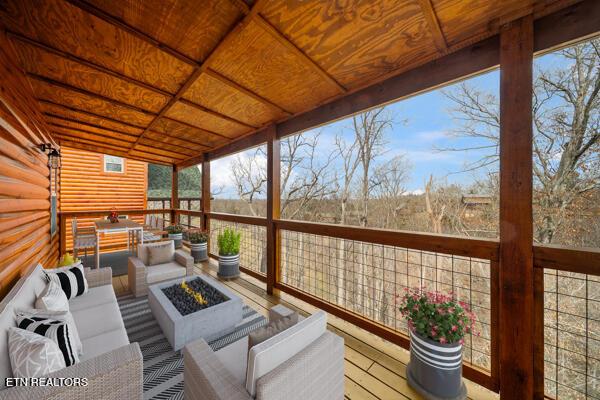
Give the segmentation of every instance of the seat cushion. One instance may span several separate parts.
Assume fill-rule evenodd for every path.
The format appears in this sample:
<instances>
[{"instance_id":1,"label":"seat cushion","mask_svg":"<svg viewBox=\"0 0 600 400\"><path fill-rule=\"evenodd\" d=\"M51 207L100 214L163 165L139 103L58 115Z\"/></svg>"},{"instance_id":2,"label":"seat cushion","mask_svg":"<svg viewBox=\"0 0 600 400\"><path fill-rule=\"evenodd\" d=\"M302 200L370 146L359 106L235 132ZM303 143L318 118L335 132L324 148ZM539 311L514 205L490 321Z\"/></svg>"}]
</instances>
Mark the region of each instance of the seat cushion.
<instances>
[{"instance_id":1,"label":"seat cushion","mask_svg":"<svg viewBox=\"0 0 600 400\"><path fill-rule=\"evenodd\" d=\"M241 339L224 347L216 352L214 353L230 373L235 377L239 384L243 386L245 381L248 351L247 353L248 341L248 337L246 336Z\"/></svg>"},{"instance_id":2,"label":"seat cushion","mask_svg":"<svg viewBox=\"0 0 600 400\"><path fill-rule=\"evenodd\" d=\"M147 283L150 284L186 276L186 268L175 262L170 262L168 263L160 264L147 267Z\"/></svg>"},{"instance_id":3,"label":"seat cushion","mask_svg":"<svg viewBox=\"0 0 600 400\"><path fill-rule=\"evenodd\" d=\"M83 354L80 360L84 361L113 350L126 345L130 343L129 342L126 332L124 328L119 328L90 337L83 340Z\"/></svg>"},{"instance_id":4,"label":"seat cushion","mask_svg":"<svg viewBox=\"0 0 600 400\"><path fill-rule=\"evenodd\" d=\"M266 325L254 330L249 333L248 338L248 347L249 349L260 343L261 343L270 338L290 327L294 325L298 322L298 313L293 313L287 316L278 318L271 321Z\"/></svg>"},{"instance_id":5,"label":"seat cushion","mask_svg":"<svg viewBox=\"0 0 600 400\"><path fill-rule=\"evenodd\" d=\"M116 301L116 296L112 285L104 285L101 286L90 288L86 294L77 297L69 301L69 310L74 311L80 310Z\"/></svg>"},{"instance_id":6,"label":"seat cushion","mask_svg":"<svg viewBox=\"0 0 600 400\"><path fill-rule=\"evenodd\" d=\"M124 326L117 302L115 301L100 305L79 310L72 312L81 340L85 344L85 339L110 331L117 329L124 329ZM83 352L86 352L84 344Z\"/></svg>"},{"instance_id":7,"label":"seat cushion","mask_svg":"<svg viewBox=\"0 0 600 400\"><path fill-rule=\"evenodd\" d=\"M326 313L320 310L319 311L278 334L255 346L249 350L245 384L248 392L253 398L256 394L256 381L304 349L312 343L326 331L327 317Z\"/></svg>"}]
</instances>

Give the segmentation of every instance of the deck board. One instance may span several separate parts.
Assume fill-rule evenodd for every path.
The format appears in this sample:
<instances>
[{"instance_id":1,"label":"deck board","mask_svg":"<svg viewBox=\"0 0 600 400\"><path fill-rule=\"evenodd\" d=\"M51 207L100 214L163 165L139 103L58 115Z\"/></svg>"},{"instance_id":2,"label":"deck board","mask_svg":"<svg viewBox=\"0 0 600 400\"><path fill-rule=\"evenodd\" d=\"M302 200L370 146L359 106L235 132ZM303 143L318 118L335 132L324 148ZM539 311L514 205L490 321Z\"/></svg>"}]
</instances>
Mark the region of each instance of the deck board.
<instances>
[{"instance_id":1,"label":"deck board","mask_svg":"<svg viewBox=\"0 0 600 400\"><path fill-rule=\"evenodd\" d=\"M345 398L353 400L391 400L395 399L408 400L419 400L423 398L409 387L406 378L406 364L410 355L406 350L392 343L388 342L337 317L328 315L328 328L345 339ZM222 282L239 295L245 303L253 308L262 315L268 316L268 309L277 304L282 304L305 315L313 312L317 309L309 304L283 293L278 296L269 296L265 290L265 284L249 276L242 274L242 279ZM486 400L499 398L496 394L470 381L466 381L470 400ZM113 277L113 285L117 295L128 293L128 287L127 276ZM204 273L216 277L215 269L207 264L197 264L197 273Z\"/></svg>"}]
</instances>

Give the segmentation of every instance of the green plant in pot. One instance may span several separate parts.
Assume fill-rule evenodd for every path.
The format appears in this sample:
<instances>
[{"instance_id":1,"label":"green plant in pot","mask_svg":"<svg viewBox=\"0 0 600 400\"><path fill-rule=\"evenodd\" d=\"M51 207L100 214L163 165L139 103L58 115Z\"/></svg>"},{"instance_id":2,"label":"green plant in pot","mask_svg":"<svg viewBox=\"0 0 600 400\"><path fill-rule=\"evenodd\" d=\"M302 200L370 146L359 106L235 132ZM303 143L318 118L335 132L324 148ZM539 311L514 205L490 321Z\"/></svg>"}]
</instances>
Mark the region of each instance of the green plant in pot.
<instances>
[{"instance_id":1,"label":"green plant in pot","mask_svg":"<svg viewBox=\"0 0 600 400\"><path fill-rule=\"evenodd\" d=\"M225 279L238 277L240 273L239 270L239 255L241 238L241 234L233 229L229 228L226 228L218 235L217 240L219 252L219 267L218 276Z\"/></svg>"},{"instance_id":2,"label":"green plant in pot","mask_svg":"<svg viewBox=\"0 0 600 400\"><path fill-rule=\"evenodd\" d=\"M467 399L466 388L462 379L462 351L465 334L479 335L473 331L476 319L475 313L471 312L467 304L454 298L451 292L447 295L439 292L416 288L410 289L406 288L403 296L398 295L399 309L402 315L407 319L410 336L410 361L407 367L407 378L409 385L427 399Z\"/></svg>"},{"instance_id":3,"label":"green plant in pot","mask_svg":"<svg viewBox=\"0 0 600 400\"><path fill-rule=\"evenodd\" d=\"M183 233L184 229L182 225L178 224L174 224L166 227L166 230L168 234L168 238L174 241L175 247L176 248L181 248L182 246Z\"/></svg>"},{"instance_id":4,"label":"green plant in pot","mask_svg":"<svg viewBox=\"0 0 600 400\"><path fill-rule=\"evenodd\" d=\"M190 248L192 257L194 258L194 262L197 263L208 259L207 244L208 240L208 236L205 232L197 231L190 231L187 233L187 237L190 243Z\"/></svg>"}]
</instances>

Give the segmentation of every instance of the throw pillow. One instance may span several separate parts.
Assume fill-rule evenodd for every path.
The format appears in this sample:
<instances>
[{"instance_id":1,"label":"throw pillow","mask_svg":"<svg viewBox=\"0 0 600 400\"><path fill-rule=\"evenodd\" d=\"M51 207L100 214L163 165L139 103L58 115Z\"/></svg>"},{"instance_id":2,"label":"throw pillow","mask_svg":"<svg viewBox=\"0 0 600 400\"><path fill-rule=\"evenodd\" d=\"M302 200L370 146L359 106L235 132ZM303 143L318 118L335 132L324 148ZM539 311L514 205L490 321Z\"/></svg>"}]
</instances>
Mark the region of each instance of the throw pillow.
<instances>
[{"instance_id":1,"label":"throw pillow","mask_svg":"<svg viewBox=\"0 0 600 400\"><path fill-rule=\"evenodd\" d=\"M76 324L70 311L48 311L40 309L16 309L15 314L17 318L21 316L28 317L37 317L62 321L67 323L71 337L71 341L75 346L77 352L80 357L83 353L83 348Z\"/></svg>"},{"instance_id":2,"label":"throw pillow","mask_svg":"<svg viewBox=\"0 0 600 400\"><path fill-rule=\"evenodd\" d=\"M59 284L66 296L69 300L77 296L79 296L87 292L88 288L88 284L84 274L83 264L79 263L70 267L51 269L44 270L49 281L53 281Z\"/></svg>"},{"instance_id":3,"label":"throw pillow","mask_svg":"<svg viewBox=\"0 0 600 400\"><path fill-rule=\"evenodd\" d=\"M268 324L249 333L248 338L248 349L250 349L254 346L265 341L292 326L296 324L298 320L298 315L295 311L293 314L278 319L270 322Z\"/></svg>"},{"instance_id":4,"label":"throw pillow","mask_svg":"<svg viewBox=\"0 0 600 400\"><path fill-rule=\"evenodd\" d=\"M66 366L62 353L55 342L41 335L18 328L14 327L10 327L8 331L8 342L9 356L14 377L21 378L30 378L39 377L60 370Z\"/></svg>"},{"instance_id":5,"label":"throw pillow","mask_svg":"<svg viewBox=\"0 0 600 400\"><path fill-rule=\"evenodd\" d=\"M166 263L172 261L174 257L174 248L173 241L167 241L160 245L153 246L148 248L148 265L154 265Z\"/></svg>"},{"instance_id":6,"label":"throw pillow","mask_svg":"<svg viewBox=\"0 0 600 400\"><path fill-rule=\"evenodd\" d=\"M41 335L54 341L58 346L63 355L65 363L67 367L79 362L79 358L76 349L75 351L72 336L69 332L68 324L64 321L57 320L34 316L27 316L21 315L17 317L17 324L19 328Z\"/></svg>"},{"instance_id":7,"label":"throw pillow","mask_svg":"<svg viewBox=\"0 0 600 400\"><path fill-rule=\"evenodd\" d=\"M47 283L46 287L43 292L39 295L35 303L35 308L48 311L69 311L69 305L68 300L64 292L59 284L52 280Z\"/></svg>"}]
</instances>

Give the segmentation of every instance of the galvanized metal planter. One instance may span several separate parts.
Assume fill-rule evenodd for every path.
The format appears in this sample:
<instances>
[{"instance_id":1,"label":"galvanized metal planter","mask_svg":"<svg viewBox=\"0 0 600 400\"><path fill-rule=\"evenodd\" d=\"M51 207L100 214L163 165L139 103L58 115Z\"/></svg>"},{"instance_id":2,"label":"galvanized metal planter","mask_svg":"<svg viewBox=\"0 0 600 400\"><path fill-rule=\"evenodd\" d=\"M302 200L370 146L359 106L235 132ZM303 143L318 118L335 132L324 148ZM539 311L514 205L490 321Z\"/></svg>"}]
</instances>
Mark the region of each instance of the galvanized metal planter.
<instances>
[{"instance_id":1,"label":"galvanized metal planter","mask_svg":"<svg viewBox=\"0 0 600 400\"><path fill-rule=\"evenodd\" d=\"M168 238L174 241L175 248L179 249L180 248L182 247L182 240L183 236L182 233L178 233L174 234L169 233L168 236Z\"/></svg>"},{"instance_id":2,"label":"galvanized metal planter","mask_svg":"<svg viewBox=\"0 0 600 400\"><path fill-rule=\"evenodd\" d=\"M462 400L467 398L467 392L462 377L462 344L441 344L411 331L410 336L410 361L407 367L407 379L410 386L429 400Z\"/></svg>"},{"instance_id":3,"label":"galvanized metal planter","mask_svg":"<svg viewBox=\"0 0 600 400\"><path fill-rule=\"evenodd\" d=\"M227 279L239 277L240 274L239 267L240 254L226 256L219 255L219 265L218 276L221 278Z\"/></svg>"},{"instance_id":4,"label":"galvanized metal planter","mask_svg":"<svg viewBox=\"0 0 600 400\"><path fill-rule=\"evenodd\" d=\"M194 262L196 263L207 260L208 259L207 248L207 243L205 242L203 243L190 243L190 248L192 257L194 258Z\"/></svg>"}]
</instances>

